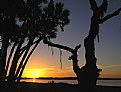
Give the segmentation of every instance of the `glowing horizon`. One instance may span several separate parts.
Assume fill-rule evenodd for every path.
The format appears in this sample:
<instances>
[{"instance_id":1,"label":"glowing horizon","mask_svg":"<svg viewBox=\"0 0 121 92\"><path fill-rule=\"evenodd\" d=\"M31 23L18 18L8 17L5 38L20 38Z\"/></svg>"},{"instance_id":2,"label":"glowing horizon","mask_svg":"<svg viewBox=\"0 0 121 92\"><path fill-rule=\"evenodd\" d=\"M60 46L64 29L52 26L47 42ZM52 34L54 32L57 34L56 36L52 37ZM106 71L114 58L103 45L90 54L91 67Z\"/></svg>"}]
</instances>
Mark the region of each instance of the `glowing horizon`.
<instances>
[{"instance_id":1,"label":"glowing horizon","mask_svg":"<svg viewBox=\"0 0 121 92\"><path fill-rule=\"evenodd\" d=\"M42 68L34 69L30 68L32 69L28 68L30 69L25 69L22 77L27 78L33 78L48 77L76 77L76 76L71 67L69 69L65 69L61 70L60 68L53 67L55 68L50 67L48 68ZM113 69L110 70L111 66L114 67L112 66L117 67L115 66L119 67L119 65L111 65L110 67L106 66L102 66L99 68L104 69L101 73L100 77L103 78L121 78L121 76L120 72L117 71L117 73L115 69L111 70ZM104 68L101 68L102 67Z\"/></svg>"},{"instance_id":2,"label":"glowing horizon","mask_svg":"<svg viewBox=\"0 0 121 92\"><path fill-rule=\"evenodd\" d=\"M64 71L57 69L56 70L53 68L54 69L50 68L45 68L41 69L25 69L23 74L22 77L25 78L33 78L46 77L76 77L72 70L62 70ZM71 71L72 71L72 72L71 73Z\"/></svg>"}]
</instances>

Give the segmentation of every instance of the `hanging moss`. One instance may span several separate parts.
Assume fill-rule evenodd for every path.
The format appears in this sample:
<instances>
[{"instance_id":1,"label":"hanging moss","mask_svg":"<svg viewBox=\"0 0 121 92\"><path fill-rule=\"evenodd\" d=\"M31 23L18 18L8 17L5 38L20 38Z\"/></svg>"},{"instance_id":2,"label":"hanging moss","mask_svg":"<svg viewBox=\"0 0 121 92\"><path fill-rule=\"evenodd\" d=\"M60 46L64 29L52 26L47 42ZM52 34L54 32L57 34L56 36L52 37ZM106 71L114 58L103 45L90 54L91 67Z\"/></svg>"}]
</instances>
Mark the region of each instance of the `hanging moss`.
<instances>
[{"instance_id":1,"label":"hanging moss","mask_svg":"<svg viewBox=\"0 0 121 92\"><path fill-rule=\"evenodd\" d=\"M52 46L51 49L52 55L54 55L54 52Z\"/></svg>"},{"instance_id":2,"label":"hanging moss","mask_svg":"<svg viewBox=\"0 0 121 92\"><path fill-rule=\"evenodd\" d=\"M63 50L59 49L60 55L60 59L61 71L62 69L62 51Z\"/></svg>"}]
</instances>

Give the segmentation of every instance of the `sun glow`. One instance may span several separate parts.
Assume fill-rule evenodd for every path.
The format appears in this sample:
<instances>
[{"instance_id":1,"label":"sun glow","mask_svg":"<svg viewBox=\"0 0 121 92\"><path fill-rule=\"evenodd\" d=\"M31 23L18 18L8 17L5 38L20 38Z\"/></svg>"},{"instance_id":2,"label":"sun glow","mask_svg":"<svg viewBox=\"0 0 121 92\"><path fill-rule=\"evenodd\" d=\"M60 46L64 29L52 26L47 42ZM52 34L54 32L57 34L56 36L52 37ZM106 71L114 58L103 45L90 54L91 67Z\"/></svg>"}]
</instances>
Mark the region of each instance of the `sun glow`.
<instances>
[{"instance_id":1,"label":"sun glow","mask_svg":"<svg viewBox=\"0 0 121 92\"><path fill-rule=\"evenodd\" d=\"M25 69L24 74L23 72L23 77L32 78L38 78L44 76L45 74L44 70L40 69Z\"/></svg>"},{"instance_id":2,"label":"sun glow","mask_svg":"<svg viewBox=\"0 0 121 92\"><path fill-rule=\"evenodd\" d=\"M34 84L36 79L34 78L33 78L32 81Z\"/></svg>"}]
</instances>

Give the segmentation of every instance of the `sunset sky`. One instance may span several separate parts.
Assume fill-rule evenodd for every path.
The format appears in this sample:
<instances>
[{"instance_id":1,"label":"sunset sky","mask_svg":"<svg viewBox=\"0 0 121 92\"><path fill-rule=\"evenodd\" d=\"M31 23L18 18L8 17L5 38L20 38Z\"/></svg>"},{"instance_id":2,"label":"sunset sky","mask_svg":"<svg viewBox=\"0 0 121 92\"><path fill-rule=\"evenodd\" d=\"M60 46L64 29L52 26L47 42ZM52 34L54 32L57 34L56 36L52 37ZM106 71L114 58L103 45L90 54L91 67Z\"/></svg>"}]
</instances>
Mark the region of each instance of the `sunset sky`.
<instances>
[{"instance_id":1,"label":"sunset sky","mask_svg":"<svg viewBox=\"0 0 121 92\"><path fill-rule=\"evenodd\" d=\"M100 42L98 43L96 39L95 42L96 56L98 60L97 63L98 67L102 69L103 70L101 73L101 77L112 77L121 78L121 12L120 15L117 16L107 21L101 25L100 26ZM81 43L82 47L79 50L78 54L79 66L82 67L85 63L84 50L84 46L83 41L84 43L84 38L88 35L90 23L90 19L92 14L92 12L90 9L90 5L88 1L89 0L54 0L56 1L60 1L64 3L65 7L66 8L70 10L70 17L69 15L70 20L70 24L66 26L65 27L65 31L63 32L58 32L57 38L52 40L52 42L57 43L68 46L72 48ZM41 42L33 54L28 63L24 71L23 76L24 77L33 77L31 78L40 77L74 77L75 75L72 69L72 61L69 61L68 58L71 53L61 50L63 51L62 58L62 71L61 68L59 54L59 49L53 47L54 55L52 55L51 47L49 47ZM108 0L109 5L108 8L107 14L114 12L114 11L120 7L121 7L121 0ZM103 0L97 0L99 5L101 3L99 2Z\"/></svg>"}]
</instances>

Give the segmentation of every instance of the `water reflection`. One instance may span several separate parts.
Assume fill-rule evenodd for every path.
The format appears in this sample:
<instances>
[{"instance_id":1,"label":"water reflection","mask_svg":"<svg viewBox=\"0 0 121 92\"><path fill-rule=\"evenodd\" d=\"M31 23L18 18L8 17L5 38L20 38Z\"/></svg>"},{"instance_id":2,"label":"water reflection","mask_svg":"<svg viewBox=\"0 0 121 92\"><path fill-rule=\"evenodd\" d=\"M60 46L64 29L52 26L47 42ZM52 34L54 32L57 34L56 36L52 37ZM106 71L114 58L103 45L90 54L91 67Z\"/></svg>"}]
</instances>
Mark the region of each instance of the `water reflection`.
<instances>
[{"instance_id":1,"label":"water reflection","mask_svg":"<svg viewBox=\"0 0 121 92\"><path fill-rule=\"evenodd\" d=\"M37 82L35 80L37 79L33 78L32 81L33 83Z\"/></svg>"}]
</instances>

